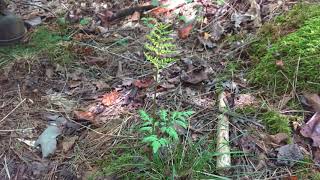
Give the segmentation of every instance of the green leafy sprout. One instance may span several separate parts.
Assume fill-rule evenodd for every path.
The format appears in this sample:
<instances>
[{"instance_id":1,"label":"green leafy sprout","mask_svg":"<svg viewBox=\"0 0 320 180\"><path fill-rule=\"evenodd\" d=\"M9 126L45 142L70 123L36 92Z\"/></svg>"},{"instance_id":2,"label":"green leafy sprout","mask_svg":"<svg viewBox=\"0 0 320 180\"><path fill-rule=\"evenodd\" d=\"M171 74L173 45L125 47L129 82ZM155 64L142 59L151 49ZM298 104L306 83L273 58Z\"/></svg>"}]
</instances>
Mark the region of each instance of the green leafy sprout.
<instances>
[{"instance_id":1,"label":"green leafy sprout","mask_svg":"<svg viewBox=\"0 0 320 180\"><path fill-rule=\"evenodd\" d=\"M146 111L140 109L139 114L143 122L139 130L140 132L144 133L144 137L142 142L149 144L152 148L154 154L156 154L160 148L168 146L175 141L179 140L178 134L175 128L175 124L187 130L188 125L187 118L191 116L195 112L191 111L184 111L180 112L176 111L170 112L167 110L160 110L157 114L156 118L151 117Z\"/></svg>"}]
</instances>

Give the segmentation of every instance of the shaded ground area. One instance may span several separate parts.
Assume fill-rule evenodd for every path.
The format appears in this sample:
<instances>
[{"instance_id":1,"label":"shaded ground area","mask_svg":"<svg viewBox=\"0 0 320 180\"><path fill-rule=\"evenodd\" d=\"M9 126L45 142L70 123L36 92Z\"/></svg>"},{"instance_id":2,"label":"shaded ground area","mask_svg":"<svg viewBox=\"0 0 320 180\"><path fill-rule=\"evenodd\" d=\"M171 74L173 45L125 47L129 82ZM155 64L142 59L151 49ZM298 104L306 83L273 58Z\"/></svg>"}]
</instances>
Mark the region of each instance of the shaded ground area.
<instances>
[{"instance_id":1,"label":"shaded ground area","mask_svg":"<svg viewBox=\"0 0 320 180\"><path fill-rule=\"evenodd\" d=\"M123 16L118 10L149 2L132 3L128 1L107 3L101 2L59 2L53 1L42 3L30 1L23 3L19 2L9 5L12 9L34 25L29 31L24 44L0 50L1 59L0 80L0 139L1 179L121 179L127 178L154 179L164 179L171 176L175 179L199 179L203 178L226 179L272 179L283 178L292 179L299 178L306 179L317 178L319 158L319 149L312 146L312 135L301 135L299 130L304 129L303 123L312 117L319 119L313 112L318 112L316 96L305 96L304 100L310 103L303 103L302 92L291 92L280 95L273 94L265 89L259 89L248 83L246 73L249 67L256 63L259 54L252 53L252 44L260 40L253 37L259 27L272 18L289 10L297 2L293 2L254 1L235 1L231 0L223 3L204 1L188 3L175 3L166 10L153 6L143 10L146 14L136 8ZM137 130L141 121L137 112L140 108L152 112L153 89L157 89L157 104L159 109L182 110L192 109L196 113L191 116L188 129L176 128L180 138L180 143L175 144L171 154L163 151L160 160L152 158L149 146L140 143L141 135ZM144 57L145 36L150 30L146 21L140 17L153 17L173 23L175 43L178 48L177 61L161 71L158 86L154 88L153 67ZM222 172L216 169L215 164L216 126L220 112L218 106L218 95L225 91L230 109L226 114L230 119L230 138L232 165L228 170ZM43 149L33 144L49 125L58 127L58 133L56 151L47 157L43 157ZM195 19L193 10L201 6ZM189 21L193 21L190 27Z\"/></svg>"}]
</instances>

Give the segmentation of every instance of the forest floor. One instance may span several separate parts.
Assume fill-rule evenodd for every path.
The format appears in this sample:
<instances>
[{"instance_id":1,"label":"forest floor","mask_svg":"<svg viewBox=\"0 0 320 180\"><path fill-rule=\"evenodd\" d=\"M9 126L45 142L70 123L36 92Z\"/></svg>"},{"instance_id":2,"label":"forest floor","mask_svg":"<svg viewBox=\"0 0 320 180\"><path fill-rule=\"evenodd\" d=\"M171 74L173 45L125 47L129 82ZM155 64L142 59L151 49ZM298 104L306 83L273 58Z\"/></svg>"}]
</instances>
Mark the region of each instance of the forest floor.
<instances>
[{"instance_id":1,"label":"forest floor","mask_svg":"<svg viewBox=\"0 0 320 180\"><path fill-rule=\"evenodd\" d=\"M150 1L115 1L111 2L62 0L44 1L11 1L9 8L24 19L28 26L28 32L20 44L0 48L0 179L206 179L319 179L320 150L317 141L320 135L316 129L320 119L319 74L320 60L315 57L319 52L320 18L320 6L310 1L302 4L296 1L279 0L173 1L151 1L162 5L150 5ZM170 151L154 158L148 145L141 143L142 136L138 129L141 123L138 110L143 109L151 114L154 101L154 88L157 92L157 108L173 111L191 110L195 112L188 120L188 129L175 127L180 140ZM156 88L154 81L154 67L145 57L146 35L151 31L152 18L172 25L173 31L171 35L177 48L176 62L161 70ZM216 169L216 151L217 121L222 113L229 119L231 166L224 170ZM218 96L224 93L229 111L220 112Z\"/></svg>"}]
</instances>

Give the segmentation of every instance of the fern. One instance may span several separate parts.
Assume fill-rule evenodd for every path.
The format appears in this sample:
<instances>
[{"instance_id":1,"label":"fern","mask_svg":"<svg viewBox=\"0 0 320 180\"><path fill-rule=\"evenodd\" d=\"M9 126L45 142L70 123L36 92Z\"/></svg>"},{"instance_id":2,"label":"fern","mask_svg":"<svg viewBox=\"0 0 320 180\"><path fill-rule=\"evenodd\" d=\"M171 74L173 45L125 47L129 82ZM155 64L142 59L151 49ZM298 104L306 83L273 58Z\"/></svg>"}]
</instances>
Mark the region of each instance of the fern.
<instances>
[{"instance_id":1,"label":"fern","mask_svg":"<svg viewBox=\"0 0 320 180\"><path fill-rule=\"evenodd\" d=\"M191 116L195 112L191 111L185 111L181 112L175 111L170 113L169 111L165 110L160 110L158 113L156 118L151 118L146 111L141 110L139 111L140 117L143 121L139 130L139 131L143 133L144 137L142 142L149 144L152 148L154 154L156 154L161 147L165 147L178 140L179 138L178 134L175 128L175 125L181 126L181 127L186 129L188 124L186 119Z\"/></svg>"},{"instance_id":2,"label":"fern","mask_svg":"<svg viewBox=\"0 0 320 180\"><path fill-rule=\"evenodd\" d=\"M147 38L149 42L145 43L145 46L146 52L144 53L147 60L151 62L157 70L161 69L165 67L170 63L171 63L177 60L174 58L168 57L176 53L176 46L172 43L174 39L168 36L172 33L172 30L170 30L170 26L162 23L156 23L150 33L145 37Z\"/></svg>"}]
</instances>

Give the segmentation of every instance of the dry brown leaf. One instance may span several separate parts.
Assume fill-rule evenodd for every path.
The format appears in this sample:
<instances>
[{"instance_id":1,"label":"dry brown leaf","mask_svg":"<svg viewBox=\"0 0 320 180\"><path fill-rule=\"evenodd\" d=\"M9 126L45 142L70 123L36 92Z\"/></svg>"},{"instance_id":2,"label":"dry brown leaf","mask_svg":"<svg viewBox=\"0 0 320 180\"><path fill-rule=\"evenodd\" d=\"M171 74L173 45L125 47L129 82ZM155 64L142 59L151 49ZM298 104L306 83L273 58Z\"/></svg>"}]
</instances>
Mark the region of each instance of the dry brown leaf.
<instances>
[{"instance_id":1,"label":"dry brown leaf","mask_svg":"<svg viewBox=\"0 0 320 180\"><path fill-rule=\"evenodd\" d=\"M317 94L313 94L305 93L303 94L307 101L309 105L311 105L314 111L316 112L320 112L320 96Z\"/></svg>"},{"instance_id":2,"label":"dry brown leaf","mask_svg":"<svg viewBox=\"0 0 320 180\"><path fill-rule=\"evenodd\" d=\"M287 176L289 177L285 177L284 180L296 180L300 179L296 176Z\"/></svg>"},{"instance_id":3,"label":"dry brown leaf","mask_svg":"<svg viewBox=\"0 0 320 180\"><path fill-rule=\"evenodd\" d=\"M92 122L94 122L95 116L95 114L91 112L81 111L74 111L74 113L77 119L80 120L86 120Z\"/></svg>"},{"instance_id":4,"label":"dry brown leaf","mask_svg":"<svg viewBox=\"0 0 320 180\"><path fill-rule=\"evenodd\" d=\"M247 106L249 106L255 104L255 97L250 94L239 94L236 98L234 102L235 109L236 108L243 108Z\"/></svg>"},{"instance_id":5,"label":"dry brown leaf","mask_svg":"<svg viewBox=\"0 0 320 180\"><path fill-rule=\"evenodd\" d=\"M78 136L73 136L75 137L67 138L67 140L63 141L62 144L62 148L64 153L68 152L74 145L76 141L77 139L78 141Z\"/></svg>"},{"instance_id":6,"label":"dry brown leaf","mask_svg":"<svg viewBox=\"0 0 320 180\"><path fill-rule=\"evenodd\" d=\"M193 27L192 23L189 24L185 26L186 27L181 28L178 30L178 34L179 38L184 39L185 39L189 36L191 32Z\"/></svg>"},{"instance_id":7,"label":"dry brown leaf","mask_svg":"<svg viewBox=\"0 0 320 180\"><path fill-rule=\"evenodd\" d=\"M142 89L145 88L147 88L152 85L152 84L154 80L150 78L151 79L136 80L134 82L134 86L135 86Z\"/></svg>"},{"instance_id":8,"label":"dry brown leaf","mask_svg":"<svg viewBox=\"0 0 320 180\"><path fill-rule=\"evenodd\" d=\"M99 104L93 104L88 107L88 111L94 114L95 115L97 115L103 112L106 108L103 104L97 103Z\"/></svg>"},{"instance_id":9,"label":"dry brown leaf","mask_svg":"<svg viewBox=\"0 0 320 180\"><path fill-rule=\"evenodd\" d=\"M272 142L279 145L280 144L286 141L287 139L288 141L289 136L285 133L277 133L279 134L271 135L269 136Z\"/></svg>"},{"instance_id":10,"label":"dry brown leaf","mask_svg":"<svg viewBox=\"0 0 320 180\"><path fill-rule=\"evenodd\" d=\"M165 13L169 11L169 9L164 7L157 7L153 9L152 9L150 13L152 17L153 16L160 16L160 15Z\"/></svg>"},{"instance_id":11,"label":"dry brown leaf","mask_svg":"<svg viewBox=\"0 0 320 180\"><path fill-rule=\"evenodd\" d=\"M188 83L193 84L197 84L202 82L203 81L208 79L208 75L206 71L205 70L202 70L198 71L192 71L187 73L185 72L182 73L181 78L182 81Z\"/></svg>"},{"instance_id":12,"label":"dry brown leaf","mask_svg":"<svg viewBox=\"0 0 320 180\"><path fill-rule=\"evenodd\" d=\"M319 147L320 145L320 130L319 132L320 126L320 112L316 112L309 121L301 128L300 133L305 137L311 138L313 140L313 144L311 144L315 147Z\"/></svg>"},{"instance_id":13,"label":"dry brown leaf","mask_svg":"<svg viewBox=\"0 0 320 180\"><path fill-rule=\"evenodd\" d=\"M102 100L102 104L106 106L110 106L116 103L120 95L120 93L116 91L111 91L113 92L105 93L107 94L103 95Z\"/></svg>"}]
</instances>

